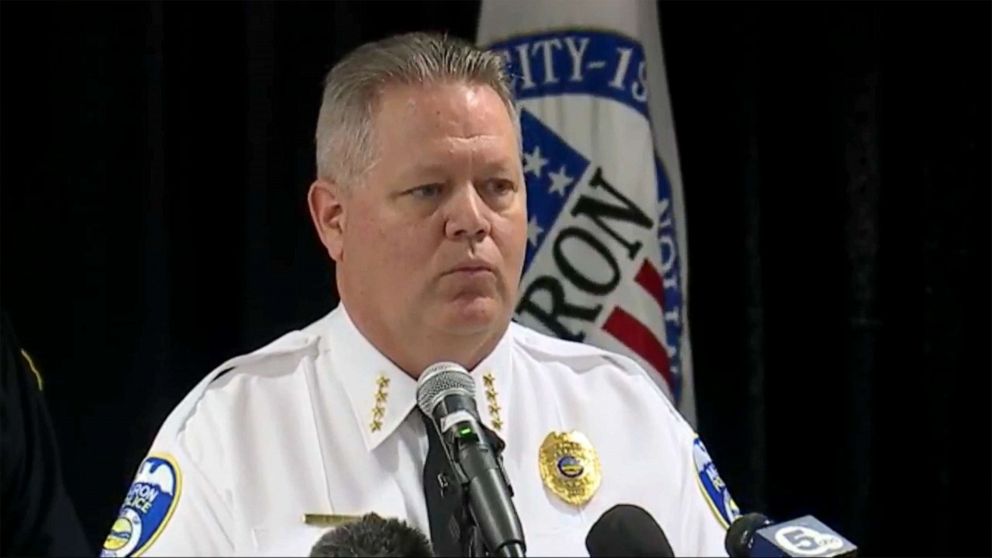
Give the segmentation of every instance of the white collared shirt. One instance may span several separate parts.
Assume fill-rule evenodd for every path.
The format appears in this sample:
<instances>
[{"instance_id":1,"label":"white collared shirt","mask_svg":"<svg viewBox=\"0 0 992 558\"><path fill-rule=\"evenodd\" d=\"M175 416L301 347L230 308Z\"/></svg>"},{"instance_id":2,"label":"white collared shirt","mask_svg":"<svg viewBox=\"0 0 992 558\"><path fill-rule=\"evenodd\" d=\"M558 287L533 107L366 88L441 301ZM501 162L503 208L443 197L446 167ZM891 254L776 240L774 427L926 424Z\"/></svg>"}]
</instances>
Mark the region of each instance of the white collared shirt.
<instances>
[{"instance_id":1,"label":"white collared shirt","mask_svg":"<svg viewBox=\"0 0 992 558\"><path fill-rule=\"evenodd\" d=\"M362 515L368 512L401 519L430 534L421 475L428 448L423 424L415 411L416 381L391 363L356 329L342 305L327 316L252 353L227 361L195 387L163 423L105 544L105 555L305 555L327 527L304 525L304 514ZM474 369L480 418L506 442L503 458L530 556L587 556L584 540L594 522L613 505L624 503L644 507L661 526L677 555L725 555L723 544L727 522L736 510L699 441L644 370L631 360L590 346L557 340L513 323L493 352ZM539 470L539 448L552 431L583 433L597 453L602 473L600 487L585 504L570 505L545 484Z\"/></svg>"}]
</instances>

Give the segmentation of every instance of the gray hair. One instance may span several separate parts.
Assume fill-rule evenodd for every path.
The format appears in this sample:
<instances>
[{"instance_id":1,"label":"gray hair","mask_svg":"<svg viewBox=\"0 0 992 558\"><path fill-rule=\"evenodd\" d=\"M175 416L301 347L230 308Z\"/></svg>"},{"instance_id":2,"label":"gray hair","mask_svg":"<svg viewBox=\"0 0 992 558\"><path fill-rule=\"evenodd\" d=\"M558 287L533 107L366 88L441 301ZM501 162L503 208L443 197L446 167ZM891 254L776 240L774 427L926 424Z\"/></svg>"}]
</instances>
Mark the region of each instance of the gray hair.
<instances>
[{"instance_id":1,"label":"gray hair","mask_svg":"<svg viewBox=\"0 0 992 558\"><path fill-rule=\"evenodd\" d=\"M318 178L349 184L360 181L375 163L377 154L373 134L373 122L382 90L388 85L426 85L442 82L461 82L490 86L503 101L517 131L518 149L520 145L519 121L514 105L511 83L505 60L501 55L483 50L466 41L444 35L421 33L408 33L365 44L350 53L331 69L326 78L316 132L316 157Z\"/></svg>"}]
</instances>

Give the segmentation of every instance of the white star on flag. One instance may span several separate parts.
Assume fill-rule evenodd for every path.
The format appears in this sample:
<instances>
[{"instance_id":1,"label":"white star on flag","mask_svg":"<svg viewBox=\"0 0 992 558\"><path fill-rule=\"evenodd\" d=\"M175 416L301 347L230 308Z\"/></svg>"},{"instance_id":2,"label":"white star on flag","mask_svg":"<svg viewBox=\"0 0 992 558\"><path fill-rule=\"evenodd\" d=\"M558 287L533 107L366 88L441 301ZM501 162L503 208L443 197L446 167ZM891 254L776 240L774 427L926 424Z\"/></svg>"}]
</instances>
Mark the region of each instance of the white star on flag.
<instances>
[{"instance_id":1,"label":"white star on flag","mask_svg":"<svg viewBox=\"0 0 992 558\"><path fill-rule=\"evenodd\" d=\"M538 242L538 238L540 234L544 232L544 229L539 226L536 216L531 216L527 226L527 232L528 240L532 245L536 247Z\"/></svg>"},{"instance_id":2,"label":"white star on flag","mask_svg":"<svg viewBox=\"0 0 992 558\"><path fill-rule=\"evenodd\" d=\"M540 151L540 146L535 146L533 153L524 153L525 162L524 165L524 174L533 173L536 178L540 179L543 168L548 162L548 160L542 157Z\"/></svg>"},{"instance_id":3,"label":"white star on flag","mask_svg":"<svg viewBox=\"0 0 992 558\"><path fill-rule=\"evenodd\" d=\"M573 182L573 177L568 176L565 171L565 165L562 165L560 170L557 172L553 172L549 174L552 183L548 193L557 193L564 198L566 188Z\"/></svg>"}]
</instances>

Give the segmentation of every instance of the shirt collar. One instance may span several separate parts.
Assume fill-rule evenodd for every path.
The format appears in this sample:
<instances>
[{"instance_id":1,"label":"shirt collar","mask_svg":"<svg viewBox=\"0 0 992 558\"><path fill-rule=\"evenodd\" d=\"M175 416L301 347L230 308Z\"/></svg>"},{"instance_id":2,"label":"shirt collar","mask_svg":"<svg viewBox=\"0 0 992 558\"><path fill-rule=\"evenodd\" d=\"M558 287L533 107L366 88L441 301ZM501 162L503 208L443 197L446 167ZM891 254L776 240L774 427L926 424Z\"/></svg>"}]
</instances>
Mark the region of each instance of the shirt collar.
<instances>
[{"instance_id":1,"label":"shirt collar","mask_svg":"<svg viewBox=\"0 0 992 558\"><path fill-rule=\"evenodd\" d=\"M509 410L512 403L508 396L511 392L512 378L512 327L508 327L502 338L492 352L477 365L470 373L475 380L476 388L476 403L482 421L502 438L506 439L505 434L508 430Z\"/></svg>"},{"instance_id":2,"label":"shirt collar","mask_svg":"<svg viewBox=\"0 0 992 558\"><path fill-rule=\"evenodd\" d=\"M342 303L330 314L328 338L334 348L330 352L333 372L342 383L367 449L373 450L394 432L416 406L416 381L399 368L376 348L356 327ZM495 349L470 372L476 382L476 402L482 421L503 437L502 433L507 431L507 403L505 394L509 392L511 353L511 329L509 326Z\"/></svg>"}]
</instances>

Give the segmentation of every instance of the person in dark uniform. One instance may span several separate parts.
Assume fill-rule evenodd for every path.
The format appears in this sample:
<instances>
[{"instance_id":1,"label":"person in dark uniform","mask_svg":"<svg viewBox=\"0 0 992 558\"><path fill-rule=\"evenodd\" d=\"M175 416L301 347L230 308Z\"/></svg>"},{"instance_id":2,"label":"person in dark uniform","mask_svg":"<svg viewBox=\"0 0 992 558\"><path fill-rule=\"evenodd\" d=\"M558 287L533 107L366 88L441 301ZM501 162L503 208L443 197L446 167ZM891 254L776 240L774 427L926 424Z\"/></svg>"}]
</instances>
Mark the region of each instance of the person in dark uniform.
<instances>
[{"instance_id":1,"label":"person in dark uniform","mask_svg":"<svg viewBox=\"0 0 992 558\"><path fill-rule=\"evenodd\" d=\"M6 312L0 310L2 321L0 325L0 404L2 408L2 455L2 489L0 535L0 553L4 556L66 556L95 555L93 548L86 539L77 515L64 487L57 443L42 391L43 383L28 354L21 348Z\"/></svg>"}]
</instances>

